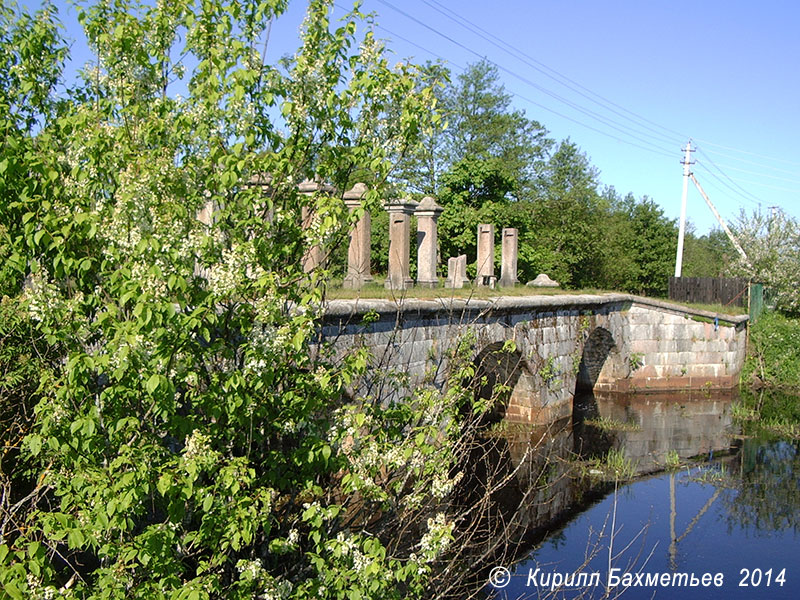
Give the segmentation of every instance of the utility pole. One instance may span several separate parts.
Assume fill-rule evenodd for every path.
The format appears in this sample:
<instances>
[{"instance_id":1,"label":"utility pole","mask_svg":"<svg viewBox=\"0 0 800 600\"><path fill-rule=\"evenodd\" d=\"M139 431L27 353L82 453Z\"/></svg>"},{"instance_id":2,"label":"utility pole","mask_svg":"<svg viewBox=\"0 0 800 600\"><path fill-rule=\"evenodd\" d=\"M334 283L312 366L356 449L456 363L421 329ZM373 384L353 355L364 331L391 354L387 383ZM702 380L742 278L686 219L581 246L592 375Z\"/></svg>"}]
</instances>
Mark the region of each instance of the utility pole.
<instances>
[{"instance_id":1,"label":"utility pole","mask_svg":"<svg viewBox=\"0 0 800 600\"><path fill-rule=\"evenodd\" d=\"M675 278L681 277L682 269L682 264L685 230L689 178L691 174L690 170L691 160L691 138L687 143L685 150L685 157L683 162L684 168L684 173L683 188L681 210L678 241L675 270Z\"/></svg>"},{"instance_id":2,"label":"utility pole","mask_svg":"<svg viewBox=\"0 0 800 600\"><path fill-rule=\"evenodd\" d=\"M776 211L781 207L777 206L769 206L768 208L770 209L771 213L770 220L768 226L768 231L770 235L772 234L774 221L776 216Z\"/></svg>"}]
</instances>

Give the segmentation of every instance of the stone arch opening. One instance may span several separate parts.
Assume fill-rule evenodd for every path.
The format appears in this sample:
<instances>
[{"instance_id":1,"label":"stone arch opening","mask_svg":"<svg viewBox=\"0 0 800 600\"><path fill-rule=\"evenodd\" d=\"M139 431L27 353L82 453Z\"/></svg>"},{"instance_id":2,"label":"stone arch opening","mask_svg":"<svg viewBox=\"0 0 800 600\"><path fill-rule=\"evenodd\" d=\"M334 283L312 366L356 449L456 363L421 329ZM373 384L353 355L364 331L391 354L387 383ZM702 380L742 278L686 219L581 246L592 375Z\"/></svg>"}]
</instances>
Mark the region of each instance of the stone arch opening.
<instances>
[{"instance_id":1,"label":"stone arch opening","mask_svg":"<svg viewBox=\"0 0 800 600\"><path fill-rule=\"evenodd\" d=\"M600 417L594 394L594 388L611 353L616 350L616 343L611 333L606 328L598 327L586 339L579 364L573 401L573 412L572 416L574 448L576 453L581 456L598 452L602 454L608 450L611 443L608 435L598 429L584 425L586 420Z\"/></svg>"},{"instance_id":2,"label":"stone arch opening","mask_svg":"<svg viewBox=\"0 0 800 600\"><path fill-rule=\"evenodd\" d=\"M585 392L593 390L605 363L609 356L616 348L616 343L611 333L605 328L597 327L589 336L585 342L577 375L576 392Z\"/></svg>"},{"instance_id":3,"label":"stone arch opening","mask_svg":"<svg viewBox=\"0 0 800 600\"><path fill-rule=\"evenodd\" d=\"M534 393L533 380L522 355L517 351L504 350L505 342L495 342L484 347L475 358L476 374L476 382L475 397L492 403L484 418L484 425L498 422L507 416L516 420L525 416L520 414L520 403L513 400L529 398Z\"/></svg>"},{"instance_id":4,"label":"stone arch opening","mask_svg":"<svg viewBox=\"0 0 800 600\"><path fill-rule=\"evenodd\" d=\"M454 492L455 502L471 508L461 525L469 534L470 543L476 547L493 550L520 543L530 527L531 507L544 480L542 473L548 462L535 451L528 451L528 446L537 443L540 438L527 430L493 426L506 419L511 419L516 397L527 393L532 381L526 360L520 352L504 350L505 342L499 341L483 347L473 360L475 374L472 380L464 383L470 385L476 402L488 402L487 410L464 420L461 446L464 450L458 470L464 474ZM548 502L540 502L548 507Z\"/></svg>"}]
</instances>

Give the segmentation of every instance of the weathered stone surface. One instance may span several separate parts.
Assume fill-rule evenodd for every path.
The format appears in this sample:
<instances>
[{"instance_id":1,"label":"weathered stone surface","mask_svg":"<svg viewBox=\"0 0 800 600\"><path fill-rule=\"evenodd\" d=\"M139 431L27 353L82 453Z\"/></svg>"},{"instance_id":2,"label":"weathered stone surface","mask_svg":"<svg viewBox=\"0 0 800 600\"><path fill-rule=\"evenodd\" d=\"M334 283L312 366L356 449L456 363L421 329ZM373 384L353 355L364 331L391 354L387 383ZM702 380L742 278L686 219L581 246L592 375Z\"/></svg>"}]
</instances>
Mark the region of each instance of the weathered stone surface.
<instances>
[{"instance_id":1,"label":"weathered stone surface","mask_svg":"<svg viewBox=\"0 0 800 600\"><path fill-rule=\"evenodd\" d=\"M517 275L518 257L518 230L514 228L504 228L502 234L501 277L499 283L500 287L513 287L518 281Z\"/></svg>"},{"instance_id":2,"label":"weathered stone surface","mask_svg":"<svg viewBox=\"0 0 800 600\"><path fill-rule=\"evenodd\" d=\"M547 275L542 273L538 275L535 279L526 283L526 286L533 287L551 287L553 288L561 286L559 283L553 280Z\"/></svg>"},{"instance_id":3,"label":"weathered stone surface","mask_svg":"<svg viewBox=\"0 0 800 600\"><path fill-rule=\"evenodd\" d=\"M444 209L436 203L432 197L428 196L424 198L417 207L414 213L417 219L417 244L418 256L417 285L430 288L438 287L439 281L437 274L438 256L438 244L437 221Z\"/></svg>"},{"instance_id":4,"label":"weathered stone surface","mask_svg":"<svg viewBox=\"0 0 800 600\"><path fill-rule=\"evenodd\" d=\"M466 255L461 255L457 257L452 257L448 259L448 271L447 278L444 285L447 288L461 289L465 284L469 284L469 279L467 278L466 269L467 259Z\"/></svg>"},{"instance_id":5,"label":"weathered stone surface","mask_svg":"<svg viewBox=\"0 0 800 600\"><path fill-rule=\"evenodd\" d=\"M319 244L314 244L308 248L302 259L304 273L308 273L322 265L325 259L325 251ZM311 198L320 193L333 193L334 188L319 181L306 179L298 185L298 191L302 194ZM315 216L314 204L312 202L302 207L301 216L303 229L307 229L314 226Z\"/></svg>"},{"instance_id":6,"label":"weathered stone surface","mask_svg":"<svg viewBox=\"0 0 800 600\"><path fill-rule=\"evenodd\" d=\"M477 243L476 284L480 286L486 286L494 288L496 282L496 278L494 272L494 225L490 224L479 224L477 234Z\"/></svg>"},{"instance_id":7,"label":"weathered stone surface","mask_svg":"<svg viewBox=\"0 0 800 600\"><path fill-rule=\"evenodd\" d=\"M412 288L414 283L410 275L410 218L419 203L409 199L388 202L385 207L389 214L390 239L388 272L385 284L386 289L402 290Z\"/></svg>"},{"instance_id":8,"label":"weathered stone surface","mask_svg":"<svg viewBox=\"0 0 800 600\"><path fill-rule=\"evenodd\" d=\"M572 415L572 397L580 384L599 390L701 389L733 387L744 358L747 317L723 317L710 339L704 323L694 319L715 314L690 310L667 303L621 294L596 295L511 297L492 300L445 299L396 301L333 301L327 306L323 335L336 341L343 352L358 340L373 350L376 368L369 377L386 378L394 370L404 383L382 399L409 392L432 371L434 384L442 385L448 369L448 352L467 331L476 337L475 360L488 348L501 348L507 340L514 340L517 371L503 374L514 378L510 403L506 415L538 424ZM660 325L682 333L680 341L661 337ZM375 310L380 318L367 326L360 325L360 315Z\"/></svg>"},{"instance_id":9,"label":"weathered stone surface","mask_svg":"<svg viewBox=\"0 0 800 600\"><path fill-rule=\"evenodd\" d=\"M349 289L361 289L365 284L373 281L370 265L371 249L371 215L366 209L350 232L350 241L348 251L348 264L347 273L343 282L343 287ZM343 198L348 210L352 213L360 207L367 190L366 184L358 183L351 189L344 193Z\"/></svg>"}]
</instances>

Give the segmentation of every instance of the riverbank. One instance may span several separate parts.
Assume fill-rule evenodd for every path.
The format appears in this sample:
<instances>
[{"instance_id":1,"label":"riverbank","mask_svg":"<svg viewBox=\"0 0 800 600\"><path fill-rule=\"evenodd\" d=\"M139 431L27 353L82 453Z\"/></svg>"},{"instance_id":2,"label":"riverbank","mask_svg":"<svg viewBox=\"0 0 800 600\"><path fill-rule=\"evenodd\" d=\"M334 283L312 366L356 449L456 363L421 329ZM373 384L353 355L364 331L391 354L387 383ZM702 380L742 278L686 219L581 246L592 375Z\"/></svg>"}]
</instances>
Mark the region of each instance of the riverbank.
<instances>
[{"instance_id":1,"label":"riverbank","mask_svg":"<svg viewBox=\"0 0 800 600\"><path fill-rule=\"evenodd\" d=\"M734 416L746 435L755 435L762 431L783 437L800 439L800 319L788 317L778 312L768 311L750 325L747 357L741 374L740 401L734 408Z\"/></svg>"}]
</instances>

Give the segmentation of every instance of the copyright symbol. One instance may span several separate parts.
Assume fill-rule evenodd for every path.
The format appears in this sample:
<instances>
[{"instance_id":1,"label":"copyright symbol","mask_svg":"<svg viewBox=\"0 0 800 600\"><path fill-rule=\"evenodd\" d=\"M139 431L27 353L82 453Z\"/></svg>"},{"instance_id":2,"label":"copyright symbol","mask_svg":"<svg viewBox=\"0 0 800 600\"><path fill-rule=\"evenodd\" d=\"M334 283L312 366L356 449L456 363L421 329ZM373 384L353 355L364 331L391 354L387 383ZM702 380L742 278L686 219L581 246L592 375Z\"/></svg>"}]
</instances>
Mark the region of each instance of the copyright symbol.
<instances>
[{"instance_id":1,"label":"copyright symbol","mask_svg":"<svg viewBox=\"0 0 800 600\"><path fill-rule=\"evenodd\" d=\"M508 569L504 567L499 566L493 568L490 572L488 580L493 587L497 589L501 589L507 586L511 579L511 575Z\"/></svg>"}]
</instances>

